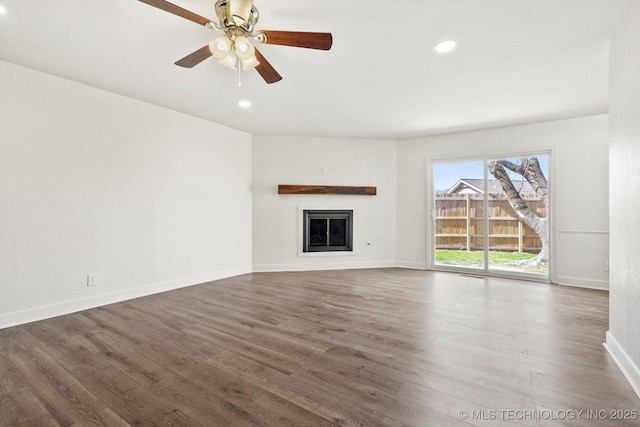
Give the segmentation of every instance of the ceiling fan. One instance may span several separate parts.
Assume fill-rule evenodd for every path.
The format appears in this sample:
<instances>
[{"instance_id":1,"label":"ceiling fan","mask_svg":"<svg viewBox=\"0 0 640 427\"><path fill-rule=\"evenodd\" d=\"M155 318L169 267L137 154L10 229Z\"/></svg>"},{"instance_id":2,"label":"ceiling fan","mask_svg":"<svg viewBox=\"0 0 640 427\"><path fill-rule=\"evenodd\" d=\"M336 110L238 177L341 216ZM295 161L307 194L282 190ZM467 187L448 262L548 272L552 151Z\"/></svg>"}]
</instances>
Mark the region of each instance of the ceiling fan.
<instances>
[{"instance_id":1,"label":"ceiling fan","mask_svg":"<svg viewBox=\"0 0 640 427\"><path fill-rule=\"evenodd\" d=\"M191 68L213 55L218 59L220 63L236 70L255 68L264 80L269 84L279 81L283 78L255 47L249 40L254 40L262 43L322 50L329 50L332 45L332 33L284 31L267 30L255 31L254 27L259 17L259 12L253 4L253 0L217 0L215 4L215 12L219 19L219 24L197 14L164 0L138 0L145 3L212 29L225 32L205 46L179 60L175 64L187 68Z\"/></svg>"}]
</instances>

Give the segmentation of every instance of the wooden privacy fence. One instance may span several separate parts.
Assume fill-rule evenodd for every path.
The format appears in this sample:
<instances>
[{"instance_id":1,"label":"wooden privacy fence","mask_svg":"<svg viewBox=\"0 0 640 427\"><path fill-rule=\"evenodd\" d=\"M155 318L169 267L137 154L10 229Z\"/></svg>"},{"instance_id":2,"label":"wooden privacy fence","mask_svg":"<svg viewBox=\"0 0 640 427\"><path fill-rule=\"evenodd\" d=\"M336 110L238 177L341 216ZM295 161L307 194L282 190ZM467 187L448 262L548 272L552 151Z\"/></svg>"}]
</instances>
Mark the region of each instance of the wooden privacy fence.
<instances>
[{"instance_id":1,"label":"wooden privacy fence","mask_svg":"<svg viewBox=\"0 0 640 427\"><path fill-rule=\"evenodd\" d=\"M435 196L435 249L476 250L484 250L484 194L440 194ZM540 251L542 244L536 233L519 218L509 203L504 194L490 194L488 200L488 226L489 250L515 252L527 252L536 253ZM533 195L521 195L528 206L540 216L545 217L547 213L544 204Z\"/></svg>"}]
</instances>

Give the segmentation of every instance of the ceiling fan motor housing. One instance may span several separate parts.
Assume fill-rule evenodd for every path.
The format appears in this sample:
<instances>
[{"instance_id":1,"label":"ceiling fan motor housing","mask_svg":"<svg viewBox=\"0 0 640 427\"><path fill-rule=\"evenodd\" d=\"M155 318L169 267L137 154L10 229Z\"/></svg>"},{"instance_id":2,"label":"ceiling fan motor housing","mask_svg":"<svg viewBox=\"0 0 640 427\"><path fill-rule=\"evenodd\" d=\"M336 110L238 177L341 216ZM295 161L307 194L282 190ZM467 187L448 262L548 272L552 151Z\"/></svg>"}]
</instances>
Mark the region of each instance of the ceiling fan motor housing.
<instances>
[{"instance_id":1,"label":"ceiling fan motor housing","mask_svg":"<svg viewBox=\"0 0 640 427\"><path fill-rule=\"evenodd\" d=\"M238 27L243 29L247 34L252 34L259 17L259 13L256 7L252 3L250 11L247 15L246 18L233 13L231 4L231 0L218 0L215 5L215 12L219 19L221 28L225 31L233 27Z\"/></svg>"}]
</instances>

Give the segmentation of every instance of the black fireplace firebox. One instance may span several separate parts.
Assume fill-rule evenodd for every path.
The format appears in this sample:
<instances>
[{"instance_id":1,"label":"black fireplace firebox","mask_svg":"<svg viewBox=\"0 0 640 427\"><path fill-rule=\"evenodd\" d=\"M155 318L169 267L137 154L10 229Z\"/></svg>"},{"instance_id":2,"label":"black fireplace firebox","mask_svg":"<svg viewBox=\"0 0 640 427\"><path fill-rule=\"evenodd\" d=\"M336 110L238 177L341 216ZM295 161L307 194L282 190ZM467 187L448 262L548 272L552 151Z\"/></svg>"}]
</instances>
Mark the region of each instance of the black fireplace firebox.
<instances>
[{"instance_id":1,"label":"black fireplace firebox","mask_svg":"<svg viewBox=\"0 0 640 427\"><path fill-rule=\"evenodd\" d=\"M303 234L303 252L326 252L349 251L353 251L353 210L303 210L304 223Z\"/></svg>"}]
</instances>

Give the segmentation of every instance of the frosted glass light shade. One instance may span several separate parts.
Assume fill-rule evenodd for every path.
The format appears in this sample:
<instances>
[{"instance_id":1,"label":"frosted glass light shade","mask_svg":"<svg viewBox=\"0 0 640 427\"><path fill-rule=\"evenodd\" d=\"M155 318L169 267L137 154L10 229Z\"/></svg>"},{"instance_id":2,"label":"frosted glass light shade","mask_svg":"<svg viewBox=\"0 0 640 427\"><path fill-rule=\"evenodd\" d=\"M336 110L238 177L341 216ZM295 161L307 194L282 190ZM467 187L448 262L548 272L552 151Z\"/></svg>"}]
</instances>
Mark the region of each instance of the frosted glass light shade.
<instances>
[{"instance_id":1,"label":"frosted glass light shade","mask_svg":"<svg viewBox=\"0 0 640 427\"><path fill-rule=\"evenodd\" d=\"M209 48L212 54L217 58L221 60L228 56L231 51L231 41L225 36L220 36L209 43Z\"/></svg>"},{"instance_id":2,"label":"frosted glass light shade","mask_svg":"<svg viewBox=\"0 0 640 427\"><path fill-rule=\"evenodd\" d=\"M254 47L247 38L243 36L238 36L235 41L235 47L236 55L241 59L248 59L255 55L255 49Z\"/></svg>"},{"instance_id":3,"label":"frosted glass light shade","mask_svg":"<svg viewBox=\"0 0 640 427\"><path fill-rule=\"evenodd\" d=\"M256 55L254 55L247 59L241 59L243 70L247 70L248 69L253 68L260 64L260 63L255 56Z\"/></svg>"},{"instance_id":4,"label":"frosted glass light shade","mask_svg":"<svg viewBox=\"0 0 640 427\"><path fill-rule=\"evenodd\" d=\"M232 52L231 51L228 55L218 61L219 63L232 69L236 68L237 59L236 55Z\"/></svg>"}]
</instances>

